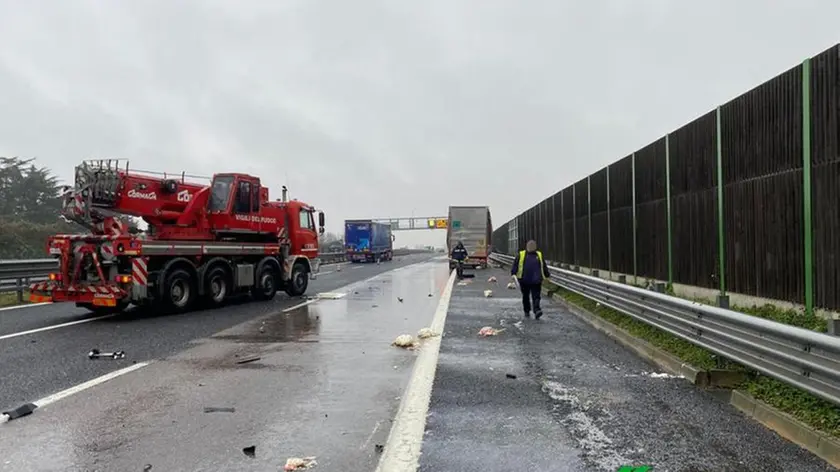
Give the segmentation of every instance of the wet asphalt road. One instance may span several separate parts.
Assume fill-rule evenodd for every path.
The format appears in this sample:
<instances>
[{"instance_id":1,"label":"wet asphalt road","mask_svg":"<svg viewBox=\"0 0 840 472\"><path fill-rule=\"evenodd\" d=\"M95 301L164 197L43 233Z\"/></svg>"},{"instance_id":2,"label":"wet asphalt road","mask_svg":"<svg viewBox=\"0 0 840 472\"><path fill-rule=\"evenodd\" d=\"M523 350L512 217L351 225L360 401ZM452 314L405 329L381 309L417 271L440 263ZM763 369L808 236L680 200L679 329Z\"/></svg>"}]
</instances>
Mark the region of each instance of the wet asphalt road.
<instances>
[{"instance_id":1,"label":"wet asphalt road","mask_svg":"<svg viewBox=\"0 0 840 472\"><path fill-rule=\"evenodd\" d=\"M303 301L279 293L273 301L239 303L216 309L190 312L182 315L161 316L145 313L128 314L0 340L0 365L2 372L0 387L0 412L35 400L140 361L152 360L170 355L188 347L192 340L199 339L253 318L287 308ZM17 309L0 311L0 338L7 335L82 319L95 318L89 311L75 308L72 304L51 304ZM393 261L380 264L344 264L340 272L336 271L337 265L323 266L321 275L311 282L307 295L330 290L365 279L387 270L430 259L428 254L399 256ZM124 349L127 358L117 361L89 361L85 355L92 347L103 351Z\"/></svg>"},{"instance_id":2,"label":"wet asphalt road","mask_svg":"<svg viewBox=\"0 0 840 472\"><path fill-rule=\"evenodd\" d=\"M487 272L467 286L456 286L451 299L432 393L421 459L420 471L492 471L513 470L544 471L614 471L621 465L652 465L655 472L692 471L763 472L773 470L820 471L835 470L820 459L750 420L724 402L676 377L672 379L563 309L560 305L543 299L546 314L541 320L523 319L518 291L505 290L506 272L494 270L500 284L487 284ZM496 337L481 338L476 335L484 325L507 329ZM484 298L483 290L493 288L494 298Z\"/></svg>"},{"instance_id":3,"label":"wet asphalt road","mask_svg":"<svg viewBox=\"0 0 840 472\"><path fill-rule=\"evenodd\" d=\"M65 346L81 344L86 352L89 341L79 339L82 328L104 335L135 339L127 361L87 361L82 354L51 362L64 371L78 364L108 371L131 363L133 351L142 360L157 359L149 365L36 410L32 415L0 425L0 471L40 470L85 471L141 471L149 464L152 471L200 470L215 471L253 471L280 470L288 457L317 456L317 470L373 470L378 459L376 444L384 444L417 353L389 345L398 334L415 333L430 322L449 274L446 262L434 261L405 265L423 258L406 258L400 263L346 270L332 281L322 276L318 282L321 299L298 308L299 300L229 307L222 322L213 311L173 319L133 320L113 325L98 321L70 328L58 337L73 338ZM205 407L235 408L234 412L204 412ZM241 449L255 445L255 457L247 457ZM155 328L159 323L174 323L167 329ZM260 358L247 364L237 363L253 356ZM85 378L76 373L75 382Z\"/></svg>"}]
</instances>

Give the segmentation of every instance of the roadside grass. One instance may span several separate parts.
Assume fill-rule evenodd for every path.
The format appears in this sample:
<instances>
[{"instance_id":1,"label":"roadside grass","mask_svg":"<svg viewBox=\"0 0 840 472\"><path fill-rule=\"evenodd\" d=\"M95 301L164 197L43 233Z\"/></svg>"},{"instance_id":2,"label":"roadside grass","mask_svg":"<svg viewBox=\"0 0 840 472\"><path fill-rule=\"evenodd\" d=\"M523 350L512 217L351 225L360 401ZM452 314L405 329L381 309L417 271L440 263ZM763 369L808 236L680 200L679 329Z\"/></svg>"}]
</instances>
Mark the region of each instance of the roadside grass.
<instances>
[{"instance_id":1,"label":"roadside grass","mask_svg":"<svg viewBox=\"0 0 840 472\"><path fill-rule=\"evenodd\" d=\"M840 407L786 384L758 373L727 359L723 358L663 331L573 292L554 286L551 291L563 297L567 302L572 303L604 319L634 335L678 357L687 363L701 369L722 369L747 371L747 380L738 387L748 392L756 398L791 415L818 430L833 437L840 438ZM747 314L823 333L827 331L827 324L823 319L813 315L809 316L794 310L784 310L772 305L741 307L733 306L732 309Z\"/></svg>"},{"instance_id":2,"label":"roadside grass","mask_svg":"<svg viewBox=\"0 0 840 472\"><path fill-rule=\"evenodd\" d=\"M28 302L29 293L25 290L23 296L24 302L22 303L18 302L18 298L17 293L0 293L0 307L6 307L18 305L23 304L27 304Z\"/></svg>"}]
</instances>

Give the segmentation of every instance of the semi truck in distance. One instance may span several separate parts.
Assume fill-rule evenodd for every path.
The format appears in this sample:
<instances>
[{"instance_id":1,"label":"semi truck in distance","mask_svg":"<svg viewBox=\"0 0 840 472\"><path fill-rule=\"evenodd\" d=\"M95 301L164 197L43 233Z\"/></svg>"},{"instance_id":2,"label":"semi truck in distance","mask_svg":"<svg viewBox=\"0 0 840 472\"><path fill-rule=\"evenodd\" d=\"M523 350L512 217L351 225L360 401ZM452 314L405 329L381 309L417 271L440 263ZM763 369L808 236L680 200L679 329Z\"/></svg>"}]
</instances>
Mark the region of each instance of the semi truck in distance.
<instances>
[{"instance_id":1,"label":"semi truck in distance","mask_svg":"<svg viewBox=\"0 0 840 472\"><path fill-rule=\"evenodd\" d=\"M492 222L489 206L450 206L448 213L447 238L447 245L450 255L452 250L458 242L462 242L467 251L468 257L463 266L473 269L477 267L486 268L488 263L488 257L491 252L490 242L492 235ZM454 268L455 262L450 259L450 269Z\"/></svg>"},{"instance_id":2,"label":"semi truck in distance","mask_svg":"<svg viewBox=\"0 0 840 472\"><path fill-rule=\"evenodd\" d=\"M389 261L393 259L393 243L394 239L390 225L369 220L345 220L345 249L347 259L353 263L362 262Z\"/></svg>"}]
</instances>

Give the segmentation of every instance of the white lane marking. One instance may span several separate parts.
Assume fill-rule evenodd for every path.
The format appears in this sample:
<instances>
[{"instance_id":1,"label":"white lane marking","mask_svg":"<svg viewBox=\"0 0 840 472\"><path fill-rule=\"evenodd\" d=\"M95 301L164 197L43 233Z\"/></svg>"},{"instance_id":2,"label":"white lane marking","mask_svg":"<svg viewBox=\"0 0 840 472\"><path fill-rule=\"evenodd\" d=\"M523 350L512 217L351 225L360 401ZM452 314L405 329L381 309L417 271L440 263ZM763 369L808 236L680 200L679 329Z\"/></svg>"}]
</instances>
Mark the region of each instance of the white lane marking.
<instances>
[{"instance_id":1,"label":"white lane marking","mask_svg":"<svg viewBox=\"0 0 840 472\"><path fill-rule=\"evenodd\" d=\"M425 342L415 362L413 373L405 392L387 440L384 452L375 472L415 472L418 468L430 399L439 355L441 335L429 339ZM442 295L431 325L432 332L443 333L456 274L453 269Z\"/></svg>"},{"instance_id":2,"label":"white lane marking","mask_svg":"<svg viewBox=\"0 0 840 472\"><path fill-rule=\"evenodd\" d=\"M380 419L379 421L377 421L371 433L360 447L360 451L361 449L363 451L367 449L369 444L373 438L373 437L378 430L382 422Z\"/></svg>"},{"instance_id":3,"label":"white lane marking","mask_svg":"<svg viewBox=\"0 0 840 472\"><path fill-rule=\"evenodd\" d=\"M139 362L139 363L117 370L61 391L48 396L34 402L35 405L40 408L50 404L74 394L103 383L118 377L129 373L149 365L152 362Z\"/></svg>"},{"instance_id":4,"label":"white lane marking","mask_svg":"<svg viewBox=\"0 0 840 472\"><path fill-rule=\"evenodd\" d=\"M152 362L140 362L126 367L125 367L66 389L52 394L36 401L32 402L38 409L80 392L118 377L140 369L150 364ZM10 420L9 416L4 414L0 416L0 425Z\"/></svg>"},{"instance_id":5,"label":"white lane marking","mask_svg":"<svg viewBox=\"0 0 840 472\"><path fill-rule=\"evenodd\" d=\"M66 327L98 320L100 320L116 316L116 314L110 314L101 316L83 319L70 322L33 329L4 335L0 335L0 340L3 340L25 335Z\"/></svg>"},{"instance_id":6,"label":"white lane marking","mask_svg":"<svg viewBox=\"0 0 840 472\"><path fill-rule=\"evenodd\" d=\"M282 313L287 313L293 311L310 304L314 303L319 300L317 299L311 299L288 308L282 310Z\"/></svg>"},{"instance_id":7,"label":"white lane marking","mask_svg":"<svg viewBox=\"0 0 840 472\"><path fill-rule=\"evenodd\" d=\"M41 306L45 305L52 304L52 302L44 302L40 303L36 303L30 304L30 303L18 305L7 307L0 308L0 311L5 311L17 309L18 309Z\"/></svg>"},{"instance_id":8,"label":"white lane marking","mask_svg":"<svg viewBox=\"0 0 840 472\"><path fill-rule=\"evenodd\" d=\"M326 275L336 272L334 271L327 271L325 272L319 272L316 274L315 275L319 276Z\"/></svg>"}]
</instances>

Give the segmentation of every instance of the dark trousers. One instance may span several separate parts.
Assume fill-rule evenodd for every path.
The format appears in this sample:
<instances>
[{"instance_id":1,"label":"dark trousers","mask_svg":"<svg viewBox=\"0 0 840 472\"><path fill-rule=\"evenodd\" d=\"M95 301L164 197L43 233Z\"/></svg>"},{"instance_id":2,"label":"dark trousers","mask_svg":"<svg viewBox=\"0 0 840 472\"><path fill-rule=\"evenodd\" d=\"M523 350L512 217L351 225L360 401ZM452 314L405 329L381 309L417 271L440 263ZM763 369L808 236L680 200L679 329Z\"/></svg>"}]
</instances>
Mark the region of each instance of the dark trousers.
<instances>
[{"instance_id":1,"label":"dark trousers","mask_svg":"<svg viewBox=\"0 0 840 472\"><path fill-rule=\"evenodd\" d=\"M456 273L458 278L462 278L463 277L464 265L462 260L458 260L457 262L456 260Z\"/></svg>"},{"instance_id":2,"label":"dark trousers","mask_svg":"<svg viewBox=\"0 0 840 472\"><path fill-rule=\"evenodd\" d=\"M540 302L541 300L541 284L527 284L519 280L519 284L522 295L523 308L526 313L530 313L532 306L535 313L541 312Z\"/></svg>"}]
</instances>

